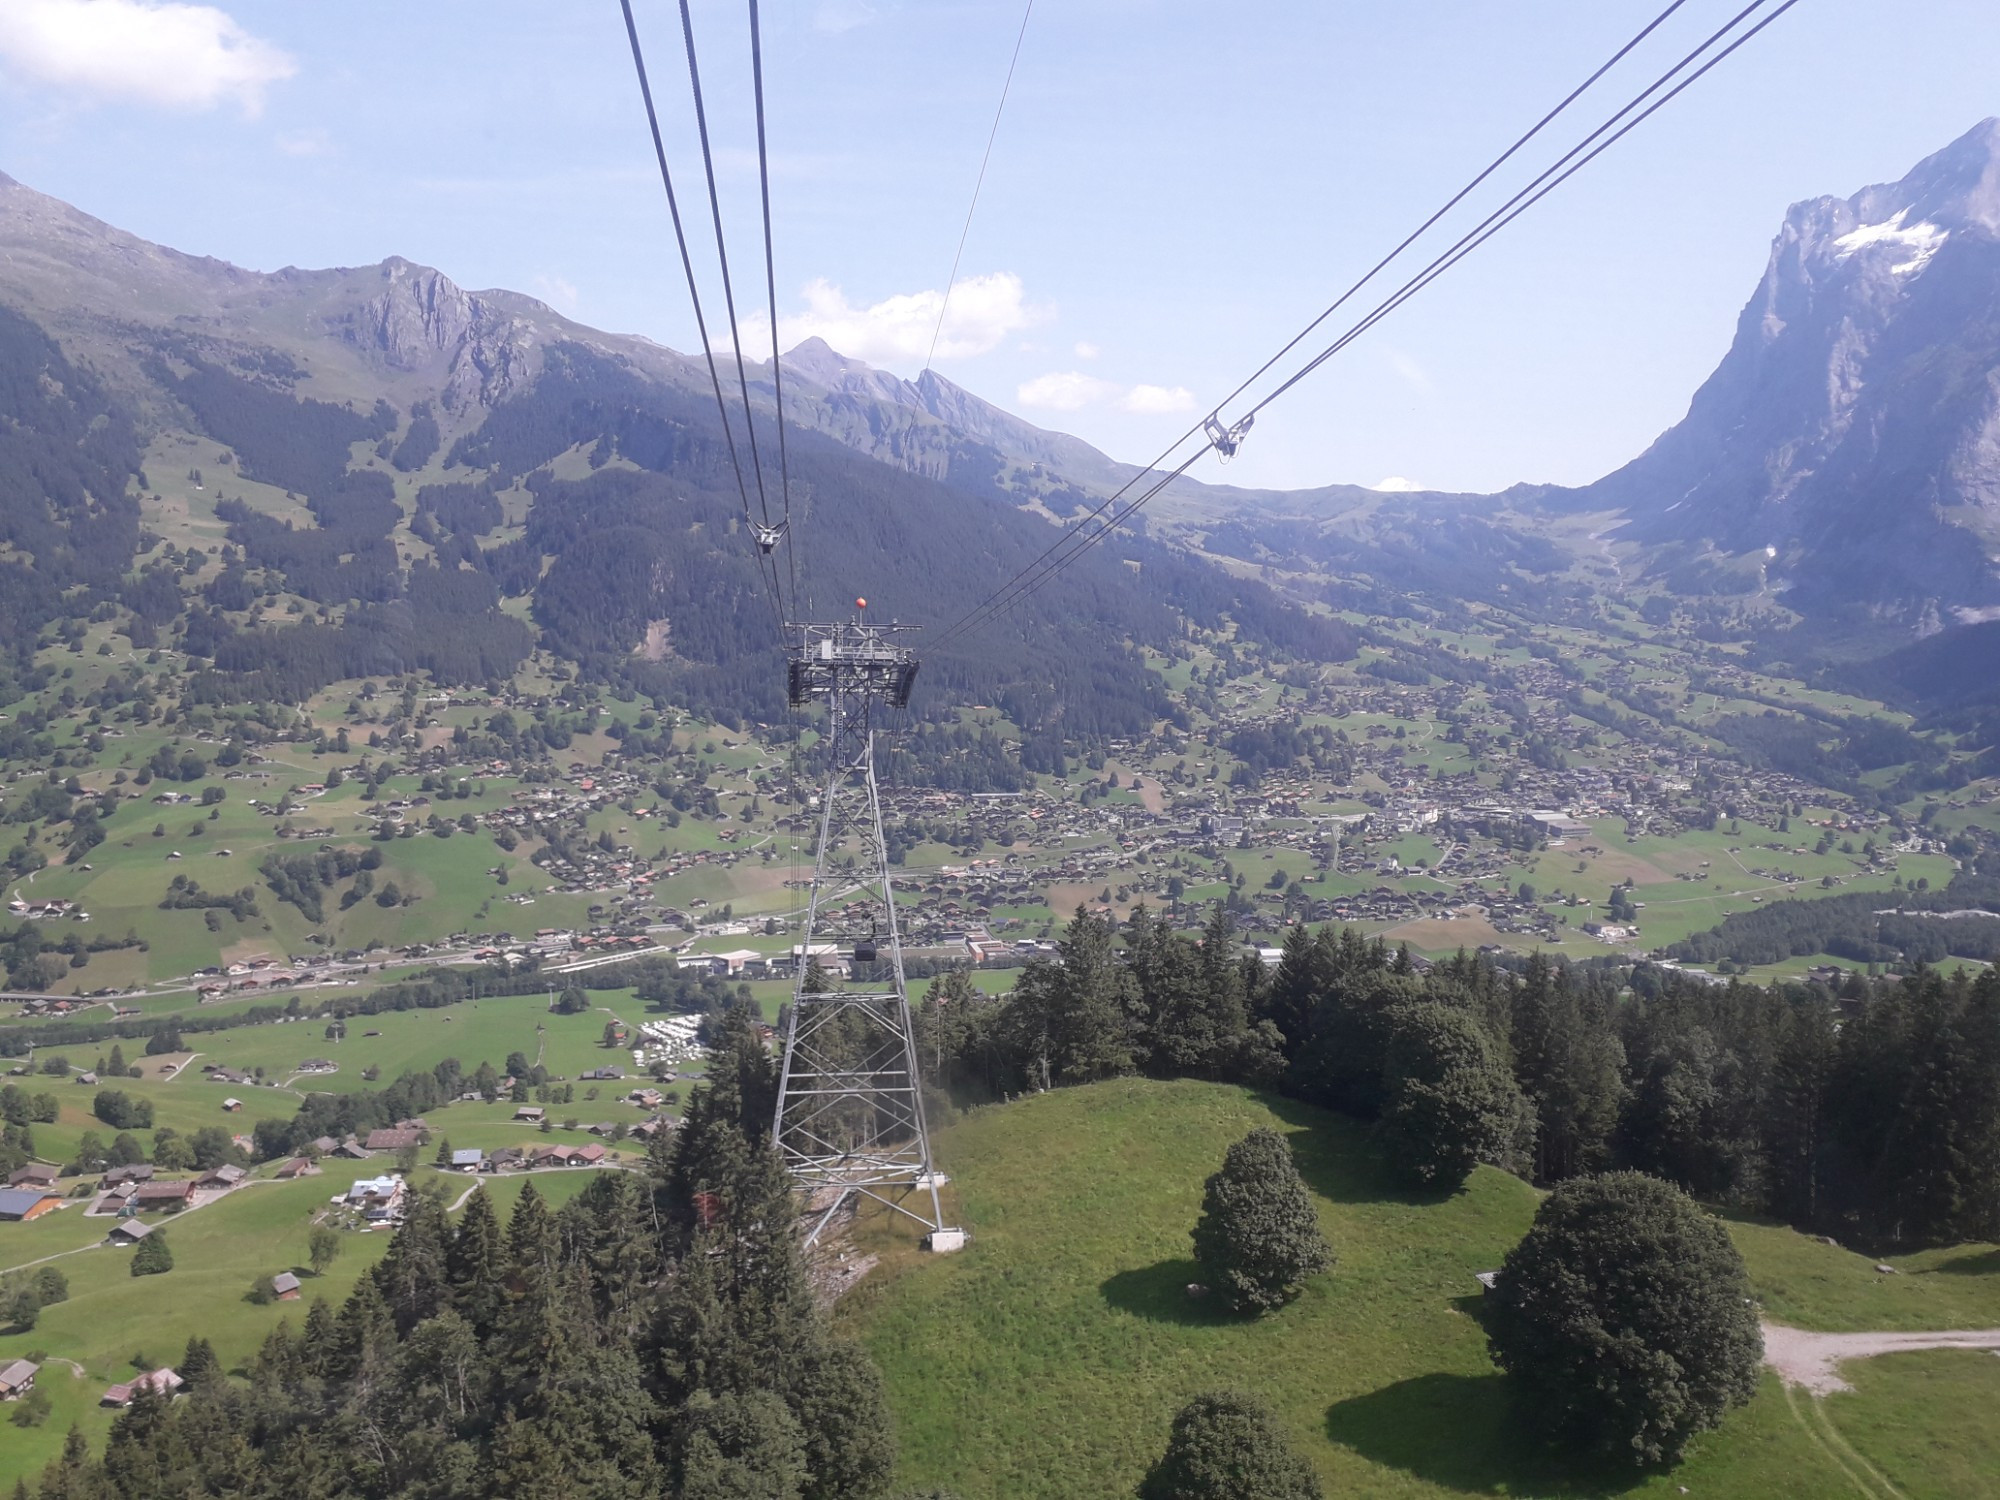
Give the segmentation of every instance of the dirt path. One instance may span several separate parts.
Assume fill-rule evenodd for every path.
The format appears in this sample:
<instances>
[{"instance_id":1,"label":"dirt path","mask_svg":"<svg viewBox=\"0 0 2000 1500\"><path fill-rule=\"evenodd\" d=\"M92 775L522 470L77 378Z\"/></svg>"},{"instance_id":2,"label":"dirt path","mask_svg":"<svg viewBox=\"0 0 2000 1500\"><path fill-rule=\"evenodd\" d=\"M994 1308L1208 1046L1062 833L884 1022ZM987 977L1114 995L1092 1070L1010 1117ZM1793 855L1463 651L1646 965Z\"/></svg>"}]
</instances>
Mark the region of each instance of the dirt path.
<instances>
[{"instance_id":1,"label":"dirt path","mask_svg":"<svg viewBox=\"0 0 2000 1500\"><path fill-rule=\"evenodd\" d=\"M1817 1397L1854 1388L1840 1376L1838 1366L1843 1361L1890 1353L1939 1349L2000 1350L2000 1329L1910 1332L1819 1333L1768 1323L1764 1324L1765 1363L1777 1371L1788 1385L1799 1385Z\"/></svg>"}]
</instances>

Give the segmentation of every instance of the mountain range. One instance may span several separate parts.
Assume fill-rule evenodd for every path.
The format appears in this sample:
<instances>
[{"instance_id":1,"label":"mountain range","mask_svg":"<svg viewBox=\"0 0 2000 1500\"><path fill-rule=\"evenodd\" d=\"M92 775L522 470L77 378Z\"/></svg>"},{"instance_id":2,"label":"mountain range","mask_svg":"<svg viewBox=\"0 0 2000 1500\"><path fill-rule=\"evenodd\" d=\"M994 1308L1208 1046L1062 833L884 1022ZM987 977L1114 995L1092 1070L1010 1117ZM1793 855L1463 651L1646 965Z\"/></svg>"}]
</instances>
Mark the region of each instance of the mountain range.
<instances>
[{"instance_id":1,"label":"mountain range","mask_svg":"<svg viewBox=\"0 0 2000 1500\"><path fill-rule=\"evenodd\" d=\"M0 175L0 422L1 563L44 562L66 547L79 572L47 575L19 625L38 628L62 614L49 588L130 593L145 581L144 540L178 517L187 540L227 538L221 570L181 619L154 585L155 621L248 692L345 672L364 638L387 670L414 663L413 621L482 620L503 646L450 652L457 673L489 676L532 644L505 600L526 599L541 645L615 674L659 677L744 712L774 707L736 691L753 637L716 617L750 618L759 587L704 363L644 339L593 330L518 292L463 290L442 273L395 257L373 267L257 273L151 244ZM1500 495L1385 494L1345 485L1284 493L1175 480L1131 534L1097 549L1011 619L939 660L940 681L1043 721L1138 720L1157 709L1137 663L1190 625L1221 625L1300 654L1351 655L1354 632L1297 606L1334 602L1377 613L1402 601L1545 601L1591 584L1665 588L1767 606L1764 630L1796 636L1802 658L1845 631L1849 656L1922 648L1948 684L1967 650L1976 686L2000 605L2000 122L1989 119L1893 183L1792 206L1729 349L1680 422L1628 465L1586 487L1519 486ZM931 372L907 382L809 340L784 358L808 588L824 600L864 590L904 618L939 624L1026 565L1062 525L1140 473L1071 436L1034 427ZM73 429L96 437L91 468L24 447L21 431ZM130 432L129 495L109 495L121 460L109 436ZM750 392L767 414L776 394L768 365L749 366ZM177 464L200 451L214 483L179 482ZM123 505L138 500L132 553L119 558ZM269 613L288 596L318 606L296 622ZM341 648L297 633L337 624Z\"/></svg>"}]
</instances>

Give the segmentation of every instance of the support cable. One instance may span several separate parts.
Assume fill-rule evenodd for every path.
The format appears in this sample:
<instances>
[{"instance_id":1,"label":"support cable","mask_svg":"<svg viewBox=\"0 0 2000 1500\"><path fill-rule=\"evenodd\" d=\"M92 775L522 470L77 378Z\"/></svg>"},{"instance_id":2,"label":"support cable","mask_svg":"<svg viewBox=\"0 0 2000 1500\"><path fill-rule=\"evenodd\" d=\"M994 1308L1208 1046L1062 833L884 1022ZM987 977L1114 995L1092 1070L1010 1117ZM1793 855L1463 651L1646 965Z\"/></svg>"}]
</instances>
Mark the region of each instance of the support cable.
<instances>
[{"instance_id":1,"label":"support cable","mask_svg":"<svg viewBox=\"0 0 2000 1500\"><path fill-rule=\"evenodd\" d=\"M1215 407L1216 412L1238 396L1279 361L1517 153L1608 72L1678 11L1687 0L1673 0L1653 19L1450 198ZM1128 489L1160 466L1180 445L1203 430L1199 422L1170 443L1154 461L1134 475L1086 517L1083 524L1097 518L1118 501ZM972 626L974 616L987 607L982 604L953 624L936 640L934 650ZM1069 537L1059 539L991 597L997 598L1068 541Z\"/></svg>"},{"instance_id":2,"label":"support cable","mask_svg":"<svg viewBox=\"0 0 2000 1500\"><path fill-rule=\"evenodd\" d=\"M1254 407L1241 425L1331 357L1569 178L1799 2L1788 0L1729 44L1655 102L1566 169L1562 169L1770 0L1754 0L1532 181ZM1054 575L1109 534L1218 443L1211 440L1087 538L1080 527L1067 533L993 595L951 625L936 641L938 648L1036 592ZM1685 2L1677 0L1436 214L1365 275L1216 407L1217 412L1266 372L1440 218ZM1202 428L1193 427L1083 519L1085 525L1094 520Z\"/></svg>"},{"instance_id":3,"label":"support cable","mask_svg":"<svg viewBox=\"0 0 2000 1500\"><path fill-rule=\"evenodd\" d=\"M739 382L756 484L765 524L770 525L770 513L764 485L733 294L706 118L704 96L700 80L689 0L679 1L694 106L732 342L738 369Z\"/></svg>"},{"instance_id":4,"label":"support cable","mask_svg":"<svg viewBox=\"0 0 2000 1500\"><path fill-rule=\"evenodd\" d=\"M976 179L973 193L951 268L924 368L926 373L931 369L969 233L1005 107L1035 1L1028 0Z\"/></svg>"},{"instance_id":5,"label":"support cable","mask_svg":"<svg viewBox=\"0 0 2000 1500\"><path fill-rule=\"evenodd\" d=\"M638 33L630 0L620 1L633 59L692 307L742 505L746 525L754 523L749 496L710 339L686 236ZM760 559L759 572L768 589L781 640L783 636L784 612L774 576L766 574Z\"/></svg>"},{"instance_id":6,"label":"support cable","mask_svg":"<svg viewBox=\"0 0 2000 1500\"><path fill-rule=\"evenodd\" d=\"M781 474L782 513L787 562L791 579L790 597L795 611L799 604L796 540L793 530L787 441L779 346L778 313L775 289L775 271L766 130L759 8L758 0L748 0L760 187L767 287L772 344L772 364Z\"/></svg>"}]
</instances>

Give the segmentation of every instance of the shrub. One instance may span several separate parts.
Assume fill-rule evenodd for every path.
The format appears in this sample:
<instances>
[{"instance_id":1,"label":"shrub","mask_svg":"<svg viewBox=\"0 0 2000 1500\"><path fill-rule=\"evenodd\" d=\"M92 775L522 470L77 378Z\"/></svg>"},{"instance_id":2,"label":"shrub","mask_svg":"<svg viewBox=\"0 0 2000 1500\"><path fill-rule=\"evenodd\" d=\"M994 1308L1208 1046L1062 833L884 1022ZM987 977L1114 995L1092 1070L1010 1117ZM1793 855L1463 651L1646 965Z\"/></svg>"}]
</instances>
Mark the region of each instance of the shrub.
<instances>
[{"instance_id":1,"label":"shrub","mask_svg":"<svg viewBox=\"0 0 2000 1500\"><path fill-rule=\"evenodd\" d=\"M1384 1107L1378 1132L1392 1165L1407 1178L1432 1187L1456 1190L1481 1160L1509 1167L1524 1163L1533 1139L1533 1114L1509 1066L1475 1016L1445 1004L1430 1001L1391 1010L1384 1073Z\"/></svg>"},{"instance_id":2,"label":"shrub","mask_svg":"<svg viewBox=\"0 0 2000 1500\"><path fill-rule=\"evenodd\" d=\"M1261 1126L1230 1147L1221 1170L1207 1179L1201 1216L1192 1232L1195 1258L1224 1305L1237 1312L1259 1313L1282 1306L1298 1294L1307 1278L1331 1266L1334 1257L1320 1231L1316 1212L1283 1138Z\"/></svg>"},{"instance_id":3,"label":"shrub","mask_svg":"<svg viewBox=\"0 0 2000 1500\"><path fill-rule=\"evenodd\" d=\"M129 1266L130 1274L136 1277L164 1273L172 1269L174 1260L163 1229L156 1229L135 1246Z\"/></svg>"},{"instance_id":4,"label":"shrub","mask_svg":"<svg viewBox=\"0 0 2000 1500\"><path fill-rule=\"evenodd\" d=\"M1675 1461L1692 1435L1716 1426L1730 1407L1746 1402L1756 1389L1763 1344L1743 1262L1723 1227L1678 1188L1642 1173L1620 1172L1566 1181L1545 1199L1528 1234L1509 1254L1490 1298L1489 1342L1493 1357L1520 1389L1522 1407L1556 1435L1646 1464Z\"/></svg>"},{"instance_id":5,"label":"shrub","mask_svg":"<svg viewBox=\"0 0 2000 1500\"><path fill-rule=\"evenodd\" d=\"M1313 1467L1293 1450L1273 1413L1260 1400L1245 1393L1225 1390L1198 1395L1175 1415L1167 1449L1145 1477L1138 1491L1140 1500L1323 1500Z\"/></svg>"}]
</instances>

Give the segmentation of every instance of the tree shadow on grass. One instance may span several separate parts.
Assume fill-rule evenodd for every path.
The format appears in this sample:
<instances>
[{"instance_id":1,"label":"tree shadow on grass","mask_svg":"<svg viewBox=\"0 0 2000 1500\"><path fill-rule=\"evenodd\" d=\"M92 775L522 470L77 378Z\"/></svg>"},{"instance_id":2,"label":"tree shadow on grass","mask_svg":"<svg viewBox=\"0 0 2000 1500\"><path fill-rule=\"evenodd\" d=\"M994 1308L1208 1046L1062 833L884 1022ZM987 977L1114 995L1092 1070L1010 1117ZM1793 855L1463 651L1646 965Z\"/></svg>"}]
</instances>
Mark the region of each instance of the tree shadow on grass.
<instances>
[{"instance_id":1,"label":"tree shadow on grass","mask_svg":"<svg viewBox=\"0 0 2000 1500\"><path fill-rule=\"evenodd\" d=\"M1413 1184L1390 1170L1366 1123L1274 1094L1262 1096L1272 1113L1298 1132L1290 1137L1295 1164L1313 1192L1341 1203L1396 1203L1414 1206L1433 1206L1450 1200L1460 1189L1441 1189Z\"/></svg>"},{"instance_id":2,"label":"tree shadow on grass","mask_svg":"<svg viewBox=\"0 0 2000 1500\"><path fill-rule=\"evenodd\" d=\"M1504 1376L1431 1373L1335 1403L1327 1412L1326 1431L1331 1441L1381 1465L1404 1471L1433 1484L1469 1494L1524 1493L1597 1496L1621 1494L1654 1477L1653 1471L1567 1454L1536 1439L1518 1411Z\"/></svg>"},{"instance_id":3,"label":"tree shadow on grass","mask_svg":"<svg viewBox=\"0 0 2000 1500\"><path fill-rule=\"evenodd\" d=\"M1101 1283L1100 1292L1111 1307L1151 1320L1191 1327L1216 1326L1249 1321L1225 1310L1212 1294L1199 1298L1188 1295L1187 1287L1204 1279L1198 1266L1191 1258L1163 1261L1153 1266L1117 1273Z\"/></svg>"},{"instance_id":4,"label":"tree shadow on grass","mask_svg":"<svg viewBox=\"0 0 2000 1500\"><path fill-rule=\"evenodd\" d=\"M1931 1267L1926 1274L1977 1275L2000 1274L2000 1248L1956 1256Z\"/></svg>"}]
</instances>

